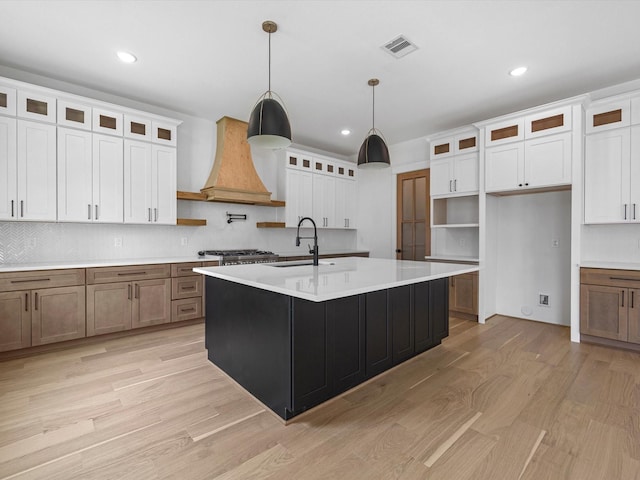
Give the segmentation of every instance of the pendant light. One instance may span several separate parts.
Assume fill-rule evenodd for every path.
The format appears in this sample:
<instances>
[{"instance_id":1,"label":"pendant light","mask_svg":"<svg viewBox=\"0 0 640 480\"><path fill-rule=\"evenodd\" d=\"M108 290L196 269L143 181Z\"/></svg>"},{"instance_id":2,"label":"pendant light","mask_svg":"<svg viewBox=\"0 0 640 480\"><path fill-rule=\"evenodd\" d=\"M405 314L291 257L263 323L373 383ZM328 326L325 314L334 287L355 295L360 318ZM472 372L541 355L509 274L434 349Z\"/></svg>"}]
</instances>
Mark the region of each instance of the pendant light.
<instances>
[{"instance_id":1,"label":"pendant light","mask_svg":"<svg viewBox=\"0 0 640 480\"><path fill-rule=\"evenodd\" d=\"M291 144L291 130L289 120L278 95L271 91L271 34L277 31L277 23L270 21L266 21L262 23L262 29L269 34L269 77L268 89L259 99L252 111L250 116L247 133L247 140L250 145L260 148L275 149L285 148ZM280 101L280 102L274 98L275 95Z\"/></svg>"},{"instance_id":2,"label":"pendant light","mask_svg":"<svg viewBox=\"0 0 640 480\"><path fill-rule=\"evenodd\" d=\"M390 160L387 146L379 131L375 127L375 88L379 83L379 79L370 79L367 84L372 87L373 97L373 116L372 127L369 131L359 151L358 158L358 167L370 169L377 168L384 168L390 166Z\"/></svg>"}]
</instances>

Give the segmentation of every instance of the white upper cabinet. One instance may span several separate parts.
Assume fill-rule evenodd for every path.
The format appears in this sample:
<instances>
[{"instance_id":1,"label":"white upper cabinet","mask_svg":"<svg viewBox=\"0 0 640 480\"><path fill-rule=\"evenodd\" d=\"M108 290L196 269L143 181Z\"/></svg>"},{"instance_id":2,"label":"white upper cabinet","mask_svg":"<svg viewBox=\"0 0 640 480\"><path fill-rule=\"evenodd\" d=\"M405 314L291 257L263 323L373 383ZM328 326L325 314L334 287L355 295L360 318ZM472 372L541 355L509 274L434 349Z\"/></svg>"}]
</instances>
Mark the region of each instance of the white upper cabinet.
<instances>
[{"instance_id":1,"label":"white upper cabinet","mask_svg":"<svg viewBox=\"0 0 640 480\"><path fill-rule=\"evenodd\" d=\"M302 217L313 217L313 175L311 171L300 170L296 168L286 168L286 193L285 226L290 227L296 227Z\"/></svg>"},{"instance_id":2,"label":"white upper cabinet","mask_svg":"<svg viewBox=\"0 0 640 480\"><path fill-rule=\"evenodd\" d=\"M0 220L18 220L17 172L17 140L16 119L7 117L0 116Z\"/></svg>"},{"instance_id":3,"label":"white upper cabinet","mask_svg":"<svg viewBox=\"0 0 640 480\"><path fill-rule=\"evenodd\" d=\"M16 112L18 117L38 121L52 123L56 123L56 99L54 96L33 91L18 90L17 95L17 105Z\"/></svg>"},{"instance_id":4,"label":"white upper cabinet","mask_svg":"<svg viewBox=\"0 0 640 480\"><path fill-rule=\"evenodd\" d=\"M56 126L42 123L23 120L17 120L17 140L18 218L22 220L56 221Z\"/></svg>"},{"instance_id":5,"label":"white upper cabinet","mask_svg":"<svg viewBox=\"0 0 640 480\"><path fill-rule=\"evenodd\" d=\"M155 143L176 147L177 143L177 124L171 124L164 122L156 121L152 121L152 141Z\"/></svg>"},{"instance_id":6,"label":"white upper cabinet","mask_svg":"<svg viewBox=\"0 0 640 480\"><path fill-rule=\"evenodd\" d=\"M58 200L57 207L59 221L80 222L87 222L92 221L94 214L93 194L92 133L85 131L59 127L57 133L58 137L57 148L57 174L58 178L57 195Z\"/></svg>"},{"instance_id":7,"label":"white upper cabinet","mask_svg":"<svg viewBox=\"0 0 640 480\"><path fill-rule=\"evenodd\" d=\"M616 101L600 104L588 108L586 114L586 133L588 134L629 126L631 121L631 102L628 98Z\"/></svg>"},{"instance_id":8,"label":"white upper cabinet","mask_svg":"<svg viewBox=\"0 0 640 480\"><path fill-rule=\"evenodd\" d=\"M584 171L584 207L585 223L622 223L638 217L639 212L629 211L634 209L631 199L632 172L631 163L631 132L628 128L606 131L586 137ZM634 175L639 173L636 166L633 170ZM637 129L634 134L639 135Z\"/></svg>"},{"instance_id":9,"label":"white upper cabinet","mask_svg":"<svg viewBox=\"0 0 640 480\"><path fill-rule=\"evenodd\" d=\"M124 140L124 223L132 223L147 224L153 222L153 214L151 202L152 178L152 149L149 143L130 140Z\"/></svg>"},{"instance_id":10,"label":"white upper cabinet","mask_svg":"<svg viewBox=\"0 0 640 480\"><path fill-rule=\"evenodd\" d=\"M435 197L465 195L477 193L479 188L478 177L478 133L474 131L445 137L440 137L431 141L430 190L430 195Z\"/></svg>"},{"instance_id":11,"label":"white upper cabinet","mask_svg":"<svg viewBox=\"0 0 640 480\"><path fill-rule=\"evenodd\" d=\"M124 114L124 136L131 139L147 141L151 141L152 137L152 123L151 119L146 118L129 114Z\"/></svg>"},{"instance_id":12,"label":"white upper cabinet","mask_svg":"<svg viewBox=\"0 0 640 480\"><path fill-rule=\"evenodd\" d=\"M16 97L17 93L15 88L13 88L0 84L0 114L4 115L15 116L16 114Z\"/></svg>"},{"instance_id":13,"label":"white upper cabinet","mask_svg":"<svg viewBox=\"0 0 640 480\"><path fill-rule=\"evenodd\" d=\"M88 105L83 104L76 102L64 100L58 100L57 109L57 125L78 129L87 130L91 130L92 126L92 108Z\"/></svg>"},{"instance_id":14,"label":"white upper cabinet","mask_svg":"<svg viewBox=\"0 0 640 480\"><path fill-rule=\"evenodd\" d=\"M123 114L118 112L96 107L97 108L93 108L92 128L94 132L110 135L121 136L123 135Z\"/></svg>"},{"instance_id":15,"label":"white upper cabinet","mask_svg":"<svg viewBox=\"0 0 640 480\"><path fill-rule=\"evenodd\" d=\"M152 145L152 194L153 222L157 224L176 225L177 209L176 193L177 187L177 179L176 175L177 165L176 149L159 145Z\"/></svg>"},{"instance_id":16,"label":"white upper cabinet","mask_svg":"<svg viewBox=\"0 0 640 480\"><path fill-rule=\"evenodd\" d=\"M524 140L524 118L521 117L488 125L485 129L485 147L491 147Z\"/></svg>"},{"instance_id":17,"label":"white upper cabinet","mask_svg":"<svg viewBox=\"0 0 640 480\"><path fill-rule=\"evenodd\" d=\"M312 216L318 228L334 228L336 225L336 200L335 196L336 192L336 179L334 176L318 174L313 174L313 200L312 204L313 212Z\"/></svg>"},{"instance_id":18,"label":"white upper cabinet","mask_svg":"<svg viewBox=\"0 0 640 480\"><path fill-rule=\"evenodd\" d=\"M552 189L571 184L572 154L572 106L568 105L530 114L524 116L487 125L485 129L486 146L485 153L485 189L487 193L537 189Z\"/></svg>"},{"instance_id":19,"label":"white upper cabinet","mask_svg":"<svg viewBox=\"0 0 640 480\"><path fill-rule=\"evenodd\" d=\"M92 159L93 171L92 190L93 212L92 221L104 223L123 223L124 192L123 188L124 170L124 164L123 139L121 138L98 134L92 134Z\"/></svg>"}]
</instances>

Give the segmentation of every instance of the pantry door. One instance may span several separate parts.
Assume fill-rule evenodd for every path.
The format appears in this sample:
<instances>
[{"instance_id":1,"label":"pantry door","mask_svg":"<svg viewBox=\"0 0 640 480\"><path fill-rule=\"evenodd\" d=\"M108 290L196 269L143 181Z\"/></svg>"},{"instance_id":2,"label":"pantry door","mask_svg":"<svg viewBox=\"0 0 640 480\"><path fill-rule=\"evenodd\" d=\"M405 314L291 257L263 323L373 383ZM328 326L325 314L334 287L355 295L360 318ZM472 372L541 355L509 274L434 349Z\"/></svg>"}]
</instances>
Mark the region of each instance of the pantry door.
<instances>
[{"instance_id":1,"label":"pantry door","mask_svg":"<svg viewBox=\"0 0 640 480\"><path fill-rule=\"evenodd\" d=\"M430 169L424 169L397 175L397 233L396 258L404 260L416 260L423 261L431 252L430 209Z\"/></svg>"}]
</instances>

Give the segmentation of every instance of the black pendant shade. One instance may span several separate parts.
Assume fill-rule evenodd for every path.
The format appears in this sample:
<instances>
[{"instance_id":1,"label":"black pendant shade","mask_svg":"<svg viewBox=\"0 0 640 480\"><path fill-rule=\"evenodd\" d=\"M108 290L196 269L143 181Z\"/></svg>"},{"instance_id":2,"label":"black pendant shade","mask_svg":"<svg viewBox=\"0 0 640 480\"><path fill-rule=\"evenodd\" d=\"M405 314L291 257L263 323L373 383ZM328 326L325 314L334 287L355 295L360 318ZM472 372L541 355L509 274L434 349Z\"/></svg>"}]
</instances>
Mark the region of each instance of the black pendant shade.
<instances>
[{"instance_id":1,"label":"black pendant shade","mask_svg":"<svg viewBox=\"0 0 640 480\"><path fill-rule=\"evenodd\" d=\"M277 31L277 23L268 20L262 23L262 29L269 34L269 53L268 90L262 95L250 114L247 133L247 140L250 145L260 148L277 149L285 148L291 144L291 127L285 110L280 102L273 98L274 95L279 98L271 89L271 34Z\"/></svg>"},{"instance_id":2,"label":"black pendant shade","mask_svg":"<svg viewBox=\"0 0 640 480\"><path fill-rule=\"evenodd\" d=\"M358 166L361 168L381 168L388 167L390 164L389 152L387 146L382 138L376 134L372 134L366 137L359 151L358 158Z\"/></svg>"},{"instance_id":3,"label":"black pendant shade","mask_svg":"<svg viewBox=\"0 0 640 480\"><path fill-rule=\"evenodd\" d=\"M248 125L247 138L250 144L258 147L275 149L284 148L291 144L291 129L289 121L285 111L281 104L277 100L267 97L268 91L256 105L251 113Z\"/></svg>"},{"instance_id":4,"label":"black pendant shade","mask_svg":"<svg viewBox=\"0 0 640 480\"><path fill-rule=\"evenodd\" d=\"M390 166L390 160L388 148L383 138L379 135L379 131L375 127L375 86L379 85L379 80L374 78L368 81L368 85L372 87L373 108L372 113L372 127L369 131L359 151L358 158L358 167L370 169L377 168L382 168Z\"/></svg>"}]
</instances>

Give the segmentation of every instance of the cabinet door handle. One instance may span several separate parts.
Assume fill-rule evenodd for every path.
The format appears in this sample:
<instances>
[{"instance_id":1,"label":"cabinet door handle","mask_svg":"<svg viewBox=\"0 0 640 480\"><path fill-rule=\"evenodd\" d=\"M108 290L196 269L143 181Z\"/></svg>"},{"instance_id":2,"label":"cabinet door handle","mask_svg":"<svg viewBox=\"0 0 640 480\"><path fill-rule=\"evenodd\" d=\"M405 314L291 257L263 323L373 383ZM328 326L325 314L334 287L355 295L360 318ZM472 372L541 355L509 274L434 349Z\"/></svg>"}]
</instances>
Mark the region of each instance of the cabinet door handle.
<instances>
[{"instance_id":1,"label":"cabinet door handle","mask_svg":"<svg viewBox=\"0 0 640 480\"><path fill-rule=\"evenodd\" d=\"M91 206L92 205L88 204L88 220L91 220Z\"/></svg>"},{"instance_id":2,"label":"cabinet door handle","mask_svg":"<svg viewBox=\"0 0 640 480\"><path fill-rule=\"evenodd\" d=\"M627 220L627 205L625 202L624 207L624 220Z\"/></svg>"},{"instance_id":3,"label":"cabinet door handle","mask_svg":"<svg viewBox=\"0 0 640 480\"><path fill-rule=\"evenodd\" d=\"M34 307L37 312L38 309L38 292L35 292L34 303Z\"/></svg>"},{"instance_id":4,"label":"cabinet door handle","mask_svg":"<svg viewBox=\"0 0 640 480\"><path fill-rule=\"evenodd\" d=\"M449 185L449 191L452 192L452 180L450 180Z\"/></svg>"},{"instance_id":5,"label":"cabinet door handle","mask_svg":"<svg viewBox=\"0 0 640 480\"><path fill-rule=\"evenodd\" d=\"M158 221L158 217L157 208L154 208L154 221L156 222Z\"/></svg>"},{"instance_id":6,"label":"cabinet door handle","mask_svg":"<svg viewBox=\"0 0 640 480\"><path fill-rule=\"evenodd\" d=\"M25 293L25 311L28 312L29 310L29 294L27 293Z\"/></svg>"},{"instance_id":7,"label":"cabinet door handle","mask_svg":"<svg viewBox=\"0 0 640 480\"><path fill-rule=\"evenodd\" d=\"M131 284L129 284L128 287L128 300L131 300L131 296L132 290Z\"/></svg>"},{"instance_id":8,"label":"cabinet door handle","mask_svg":"<svg viewBox=\"0 0 640 480\"><path fill-rule=\"evenodd\" d=\"M633 203L633 220L636 220L636 203Z\"/></svg>"},{"instance_id":9,"label":"cabinet door handle","mask_svg":"<svg viewBox=\"0 0 640 480\"><path fill-rule=\"evenodd\" d=\"M634 308L634 292L632 289L631 294L631 301L630 308Z\"/></svg>"},{"instance_id":10,"label":"cabinet door handle","mask_svg":"<svg viewBox=\"0 0 640 480\"><path fill-rule=\"evenodd\" d=\"M99 213L98 206L96 203L95 208L95 220L98 220L99 218Z\"/></svg>"},{"instance_id":11,"label":"cabinet door handle","mask_svg":"<svg viewBox=\"0 0 640 480\"><path fill-rule=\"evenodd\" d=\"M456 192L457 190L457 179L454 179L453 187L454 185L453 191Z\"/></svg>"},{"instance_id":12,"label":"cabinet door handle","mask_svg":"<svg viewBox=\"0 0 640 480\"><path fill-rule=\"evenodd\" d=\"M11 217L14 217L14 200L11 200Z\"/></svg>"},{"instance_id":13,"label":"cabinet door handle","mask_svg":"<svg viewBox=\"0 0 640 480\"><path fill-rule=\"evenodd\" d=\"M195 312L195 308L193 307L186 309L181 309L181 313L184 313Z\"/></svg>"},{"instance_id":14,"label":"cabinet door handle","mask_svg":"<svg viewBox=\"0 0 640 480\"><path fill-rule=\"evenodd\" d=\"M139 284L136 283L135 286L135 298L138 299L139 297Z\"/></svg>"},{"instance_id":15,"label":"cabinet door handle","mask_svg":"<svg viewBox=\"0 0 640 480\"><path fill-rule=\"evenodd\" d=\"M122 276L141 275L145 275L148 273L145 271L134 271L132 272L121 272L117 273L118 276Z\"/></svg>"},{"instance_id":16,"label":"cabinet door handle","mask_svg":"<svg viewBox=\"0 0 640 480\"><path fill-rule=\"evenodd\" d=\"M148 221L151 222L151 208L148 208Z\"/></svg>"},{"instance_id":17,"label":"cabinet door handle","mask_svg":"<svg viewBox=\"0 0 640 480\"><path fill-rule=\"evenodd\" d=\"M623 290L621 291L622 295L622 301L621 306L624 307L624 297L625 291Z\"/></svg>"},{"instance_id":18,"label":"cabinet door handle","mask_svg":"<svg viewBox=\"0 0 640 480\"><path fill-rule=\"evenodd\" d=\"M24 202L22 199L20 202L21 217L24 217Z\"/></svg>"},{"instance_id":19,"label":"cabinet door handle","mask_svg":"<svg viewBox=\"0 0 640 480\"><path fill-rule=\"evenodd\" d=\"M36 282L40 282L49 281L52 279L48 278L31 278L29 279L15 280L11 280L10 283L15 284L23 283Z\"/></svg>"}]
</instances>

